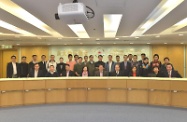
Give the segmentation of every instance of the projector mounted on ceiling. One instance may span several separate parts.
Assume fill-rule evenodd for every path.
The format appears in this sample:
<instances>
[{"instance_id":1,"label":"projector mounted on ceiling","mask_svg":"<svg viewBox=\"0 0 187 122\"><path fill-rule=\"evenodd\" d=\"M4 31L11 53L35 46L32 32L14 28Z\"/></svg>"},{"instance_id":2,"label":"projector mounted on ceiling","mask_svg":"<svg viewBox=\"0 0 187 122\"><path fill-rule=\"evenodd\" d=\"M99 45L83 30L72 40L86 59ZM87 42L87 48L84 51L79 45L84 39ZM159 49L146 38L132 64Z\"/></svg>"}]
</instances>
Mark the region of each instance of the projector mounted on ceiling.
<instances>
[{"instance_id":1,"label":"projector mounted on ceiling","mask_svg":"<svg viewBox=\"0 0 187 122\"><path fill-rule=\"evenodd\" d=\"M55 14L55 19L59 20L59 19L66 23L67 24L81 24L87 22L89 19L94 18L95 14L95 13L91 8L87 6L82 3L78 3L78 0L74 0L73 3L68 3L64 4L60 3L58 7L58 12L59 13Z\"/></svg>"}]
</instances>

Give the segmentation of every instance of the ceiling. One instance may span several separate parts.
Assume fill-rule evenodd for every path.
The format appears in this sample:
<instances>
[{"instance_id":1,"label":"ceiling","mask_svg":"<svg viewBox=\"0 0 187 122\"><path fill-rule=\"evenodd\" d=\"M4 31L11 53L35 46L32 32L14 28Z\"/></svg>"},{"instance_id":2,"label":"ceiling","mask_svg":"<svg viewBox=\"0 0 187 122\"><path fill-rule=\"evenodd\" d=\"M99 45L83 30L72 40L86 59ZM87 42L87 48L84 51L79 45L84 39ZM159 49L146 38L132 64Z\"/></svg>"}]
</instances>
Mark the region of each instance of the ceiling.
<instances>
[{"instance_id":1,"label":"ceiling","mask_svg":"<svg viewBox=\"0 0 187 122\"><path fill-rule=\"evenodd\" d=\"M0 45L76 45L109 44L107 45L114 44L187 44L187 27L185 26L181 28L174 32L165 34L160 33L169 28L187 17L187 10L186 12L187 4L187 0L185 0L179 5L159 21L155 24L143 34L138 36L132 36L132 34L147 19L153 11L159 4L163 0L78 0L91 8L95 11L95 17L87 22L86 23L82 23L90 38L80 38L71 30L67 24L60 20L55 20L54 14L57 13L57 8L60 3L69 3L74 0L11 0L16 4L30 13L50 27L54 30L62 35L61 37L52 36L38 28L4 10L5 9L0 9L0 20L4 21L15 26L31 33L35 34L37 36L25 36L7 29L0 27ZM122 14L123 16L121 20L120 25L117 31L116 36L112 38L108 38L104 37L104 28L103 15L106 14Z\"/></svg>"}]
</instances>

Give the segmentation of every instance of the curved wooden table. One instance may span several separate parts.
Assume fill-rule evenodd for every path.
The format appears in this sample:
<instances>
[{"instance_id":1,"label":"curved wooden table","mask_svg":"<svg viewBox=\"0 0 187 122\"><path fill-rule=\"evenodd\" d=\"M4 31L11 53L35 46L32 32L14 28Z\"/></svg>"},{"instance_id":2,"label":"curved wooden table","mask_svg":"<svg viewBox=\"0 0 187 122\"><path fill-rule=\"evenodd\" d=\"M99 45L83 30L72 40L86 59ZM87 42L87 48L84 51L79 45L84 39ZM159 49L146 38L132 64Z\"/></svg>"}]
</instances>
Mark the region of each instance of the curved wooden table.
<instances>
[{"instance_id":1,"label":"curved wooden table","mask_svg":"<svg viewBox=\"0 0 187 122\"><path fill-rule=\"evenodd\" d=\"M154 105L167 106L172 106L176 107L187 108L187 79L183 78L184 79L173 78L175 79L163 78L136 78L120 77L122 78L116 77L91 77L87 78L77 77L70 78L40 78L6 79L0 79L0 107L4 107L21 105L38 104L64 103L69 103L73 102L78 103L94 102L107 103L119 103L142 104Z\"/></svg>"}]
</instances>

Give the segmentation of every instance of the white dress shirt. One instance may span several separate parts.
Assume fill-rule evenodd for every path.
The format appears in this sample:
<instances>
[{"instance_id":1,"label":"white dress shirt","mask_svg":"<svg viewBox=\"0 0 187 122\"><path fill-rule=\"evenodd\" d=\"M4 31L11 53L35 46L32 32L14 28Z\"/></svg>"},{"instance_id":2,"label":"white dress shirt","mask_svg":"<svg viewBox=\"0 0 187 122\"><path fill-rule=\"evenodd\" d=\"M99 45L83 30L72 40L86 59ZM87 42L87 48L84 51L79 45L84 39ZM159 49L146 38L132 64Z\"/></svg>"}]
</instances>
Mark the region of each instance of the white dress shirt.
<instances>
[{"instance_id":1,"label":"white dress shirt","mask_svg":"<svg viewBox=\"0 0 187 122\"><path fill-rule=\"evenodd\" d=\"M111 72L112 68L112 62L108 62L109 68L109 72Z\"/></svg>"},{"instance_id":2,"label":"white dress shirt","mask_svg":"<svg viewBox=\"0 0 187 122\"><path fill-rule=\"evenodd\" d=\"M15 62L12 62L13 70L13 75L16 75L17 73L17 67Z\"/></svg>"},{"instance_id":3,"label":"white dress shirt","mask_svg":"<svg viewBox=\"0 0 187 122\"><path fill-rule=\"evenodd\" d=\"M38 71L36 69L34 72L34 76L35 78L38 77Z\"/></svg>"}]
</instances>

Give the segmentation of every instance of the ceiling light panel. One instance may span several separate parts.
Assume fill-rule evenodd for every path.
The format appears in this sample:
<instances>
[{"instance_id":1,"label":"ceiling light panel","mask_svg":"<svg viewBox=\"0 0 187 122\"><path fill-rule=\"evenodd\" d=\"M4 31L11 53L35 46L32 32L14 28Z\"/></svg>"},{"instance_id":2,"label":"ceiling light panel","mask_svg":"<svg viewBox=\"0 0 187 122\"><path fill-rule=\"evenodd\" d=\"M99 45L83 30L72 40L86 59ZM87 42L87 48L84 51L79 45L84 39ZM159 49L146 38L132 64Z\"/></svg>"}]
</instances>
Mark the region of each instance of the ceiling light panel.
<instances>
[{"instance_id":1,"label":"ceiling light panel","mask_svg":"<svg viewBox=\"0 0 187 122\"><path fill-rule=\"evenodd\" d=\"M20 34L27 36L36 36L34 34L26 31L19 28L4 21L0 20L0 27L7 29Z\"/></svg>"},{"instance_id":2,"label":"ceiling light panel","mask_svg":"<svg viewBox=\"0 0 187 122\"><path fill-rule=\"evenodd\" d=\"M151 13L145 20L131 35L132 36L140 36L142 35L157 23L162 19L174 9L178 6L183 2L185 1L183 0L162 0L159 4Z\"/></svg>"},{"instance_id":3,"label":"ceiling light panel","mask_svg":"<svg viewBox=\"0 0 187 122\"><path fill-rule=\"evenodd\" d=\"M104 15L104 33L105 37L115 37L119 27L121 20L123 15L121 14L106 14L108 15Z\"/></svg>"},{"instance_id":4,"label":"ceiling light panel","mask_svg":"<svg viewBox=\"0 0 187 122\"><path fill-rule=\"evenodd\" d=\"M10 0L0 0L0 8L19 18L24 21L25 21L30 24L36 27L49 34L56 37L62 37L62 35L54 30L46 24L37 18L33 15L31 14L27 11L15 3Z\"/></svg>"},{"instance_id":5,"label":"ceiling light panel","mask_svg":"<svg viewBox=\"0 0 187 122\"><path fill-rule=\"evenodd\" d=\"M68 25L73 32L80 38L90 38L83 25L81 24L70 24Z\"/></svg>"}]
</instances>

